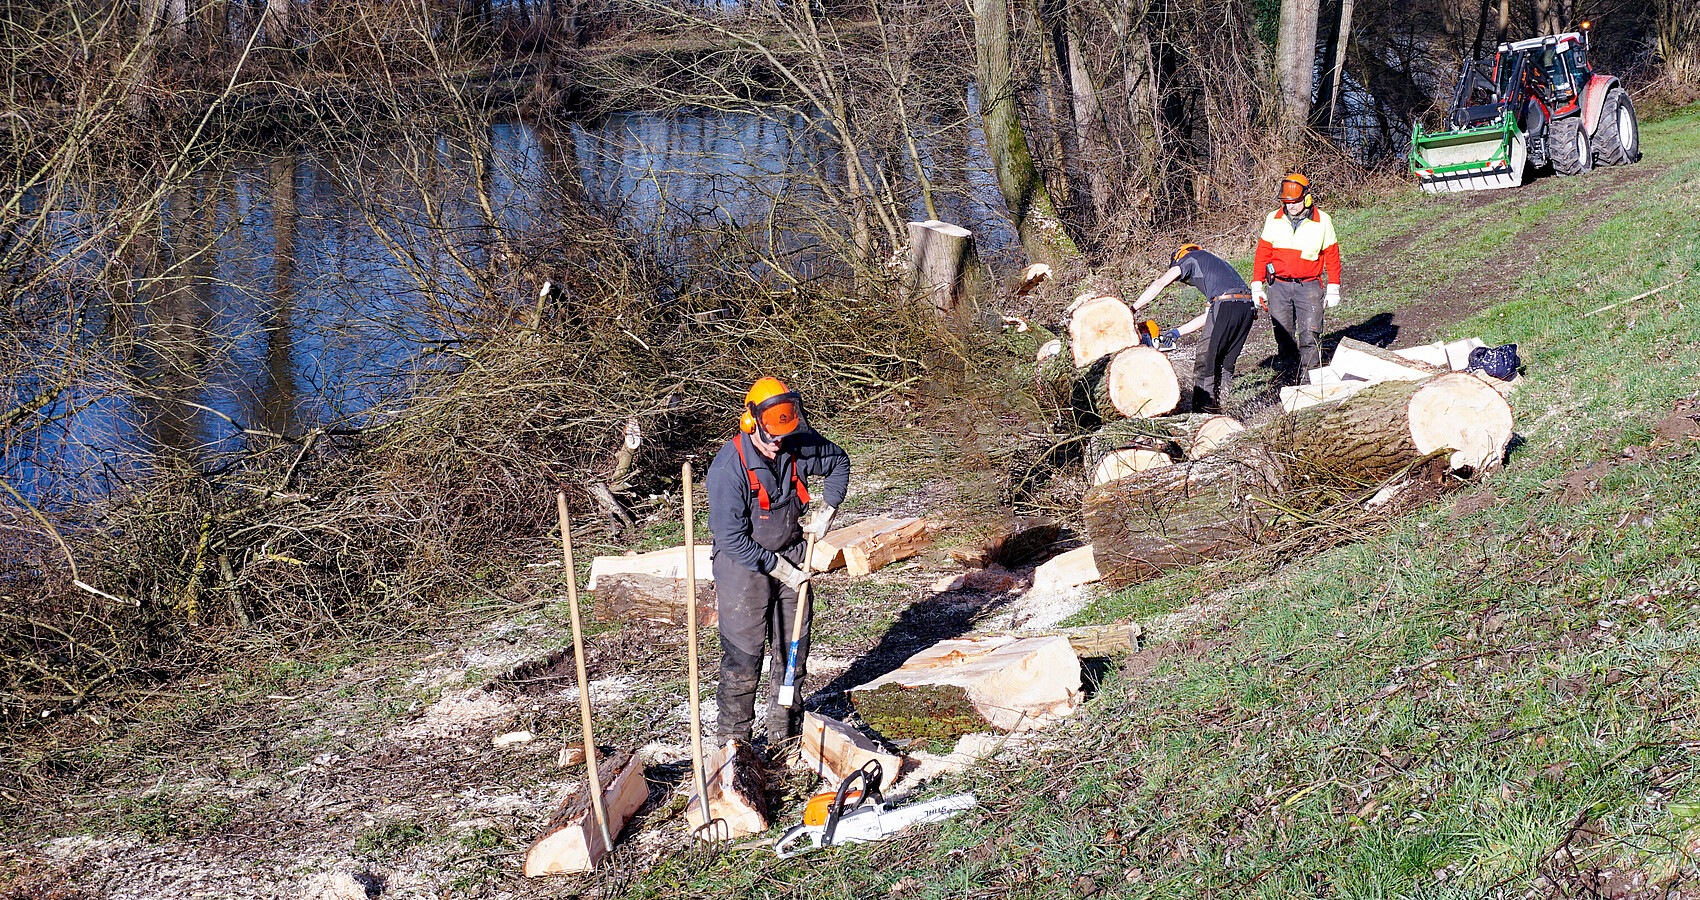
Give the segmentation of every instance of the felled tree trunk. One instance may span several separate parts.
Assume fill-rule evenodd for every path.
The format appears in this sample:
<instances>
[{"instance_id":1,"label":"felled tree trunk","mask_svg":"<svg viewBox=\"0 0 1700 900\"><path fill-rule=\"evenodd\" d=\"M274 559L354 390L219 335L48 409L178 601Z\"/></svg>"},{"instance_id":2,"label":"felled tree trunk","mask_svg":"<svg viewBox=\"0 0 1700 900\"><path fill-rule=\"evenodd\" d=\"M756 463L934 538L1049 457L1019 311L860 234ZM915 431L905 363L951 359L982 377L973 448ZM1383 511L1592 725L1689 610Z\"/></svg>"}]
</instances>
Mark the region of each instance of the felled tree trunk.
<instances>
[{"instance_id":1,"label":"felled tree trunk","mask_svg":"<svg viewBox=\"0 0 1700 900\"><path fill-rule=\"evenodd\" d=\"M1141 473L1091 488L1082 503L1097 566L1108 584L1118 585L1147 580L1175 568L1225 557L1285 534L1281 519L1290 511L1307 513L1371 489L1437 450L1449 450L1450 467L1472 473L1497 462L1512 434L1510 410L1496 390L1471 375L1449 374L1419 382L1386 382L1370 386L1337 403L1312 407L1237 434L1231 444L1201 459Z\"/></svg>"}]
</instances>

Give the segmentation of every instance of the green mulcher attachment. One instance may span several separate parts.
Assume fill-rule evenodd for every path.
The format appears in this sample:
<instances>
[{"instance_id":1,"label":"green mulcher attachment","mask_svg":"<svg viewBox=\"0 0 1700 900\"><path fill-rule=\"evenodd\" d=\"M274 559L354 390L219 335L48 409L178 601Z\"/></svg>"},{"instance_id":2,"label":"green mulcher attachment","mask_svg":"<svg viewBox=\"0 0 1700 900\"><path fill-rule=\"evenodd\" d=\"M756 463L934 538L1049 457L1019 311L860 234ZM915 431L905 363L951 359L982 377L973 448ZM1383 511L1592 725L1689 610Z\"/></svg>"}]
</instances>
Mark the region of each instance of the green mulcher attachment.
<instances>
[{"instance_id":1,"label":"green mulcher attachment","mask_svg":"<svg viewBox=\"0 0 1700 900\"><path fill-rule=\"evenodd\" d=\"M1478 126L1426 133L1419 122L1414 129L1412 149L1409 157L1411 170L1424 190L1433 193L1457 192L1512 187L1521 185L1527 160L1527 140L1509 111L1494 121Z\"/></svg>"}]
</instances>

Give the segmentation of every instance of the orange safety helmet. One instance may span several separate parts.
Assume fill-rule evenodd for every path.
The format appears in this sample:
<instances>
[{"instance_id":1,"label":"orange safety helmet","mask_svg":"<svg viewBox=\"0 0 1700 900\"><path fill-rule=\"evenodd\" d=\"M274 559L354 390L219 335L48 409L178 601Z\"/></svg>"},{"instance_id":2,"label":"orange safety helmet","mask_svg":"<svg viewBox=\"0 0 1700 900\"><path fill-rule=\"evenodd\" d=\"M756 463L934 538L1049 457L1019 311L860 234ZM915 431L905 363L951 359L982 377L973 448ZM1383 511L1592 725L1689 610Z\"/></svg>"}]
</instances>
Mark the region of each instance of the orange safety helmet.
<instances>
[{"instance_id":1,"label":"orange safety helmet","mask_svg":"<svg viewBox=\"0 0 1700 900\"><path fill-rule=\"evenodd\" d=\"M777 438L791 434L805 427L801 398L777 378L764 377L757 380L746 395L740 428L745 434L754 434L758 427L764 435Z\"/></svg>"},{"instance_id":2,"label":"orange safety helmet","mask_svg":"<svg viewBox=\"0 0 1700 900\"><path fill-rule=\"evenodd\" d=\"M1278 197L1281 202L1303 201L1307 207L1311 204L1310 182L1307 177L1299 173L1291 173L1283 179Z\"/></svg>"},{"instance_id":3,"label":"orange safety helmet","mask_svg":"<svg viewBox=\"0 0 1700 900\"><path fill-rule=\"evenodd\" d=\"M1178 265L1185 257L1191 253L1202 249L1199 245L1192 243L1184 243L1171 253L1170 264L1172 266Z\"/></svg>"}]
</instances>

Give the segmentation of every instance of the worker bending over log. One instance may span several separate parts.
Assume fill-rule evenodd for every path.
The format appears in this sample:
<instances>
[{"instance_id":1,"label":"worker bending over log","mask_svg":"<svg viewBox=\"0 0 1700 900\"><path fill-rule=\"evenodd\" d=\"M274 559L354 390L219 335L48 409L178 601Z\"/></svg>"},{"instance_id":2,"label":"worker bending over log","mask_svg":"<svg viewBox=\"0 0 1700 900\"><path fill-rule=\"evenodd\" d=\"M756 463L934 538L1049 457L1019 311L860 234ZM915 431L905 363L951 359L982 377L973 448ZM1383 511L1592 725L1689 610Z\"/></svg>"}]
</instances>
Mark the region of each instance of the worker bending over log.
<instances>
[{"instance_id":1,"label":"worker bending over log","mask_svg":"<svg viewBox=\"0 0 1700 900\"><path fill-rule=\"evenodd\" d=\"M718 604L718 624L722 653L717 693L719 741L752 738L754 702L761 671L764 641L770 646L769 705L766 734L770 746L800 732L802 685L809 642L808 617L797 650L795 700L789 708L780 708L778 697L801 587L808 578L804 529L823 536L846 493L851 467L846 451L809 428L800 397L774 377L758 379L746 396L739 432L716 454L706 478L713 540L712 565ZM813 499L818 506L805 524L802 515ZM815 478L821 495L813 498L807 484Z\"/></svg>"},{"instance_id":2,"label":"worker bending over log","mask_svg":"<svg viewBox=\"0 0 1700 900\"><path fill-rule=\"evenodd\" d=\"M1209 301L1205 312L1163 336L1163 343L1171 345L1182 335L1203 329L1203 339L1195 360L1191 410L1195 413L1220 413L1231 384L1237 361L1255 319L1256 310L1250 288L1234 268L1224 260L1194 244L1186 243L1171 254L1169 268L1145 289L1131 308L1136 311L1149 304L1167 287L1178 280L1198 288Z\"/></svg>"}]
</instances>

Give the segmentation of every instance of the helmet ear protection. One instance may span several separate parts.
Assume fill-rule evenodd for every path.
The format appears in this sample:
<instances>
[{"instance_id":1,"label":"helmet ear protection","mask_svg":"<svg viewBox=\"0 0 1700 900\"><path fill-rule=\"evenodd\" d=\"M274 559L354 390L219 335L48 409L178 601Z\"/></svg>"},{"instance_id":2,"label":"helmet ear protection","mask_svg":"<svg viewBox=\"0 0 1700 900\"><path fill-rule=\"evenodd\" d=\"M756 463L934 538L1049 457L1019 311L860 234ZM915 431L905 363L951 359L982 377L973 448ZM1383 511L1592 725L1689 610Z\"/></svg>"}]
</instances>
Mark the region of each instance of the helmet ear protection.
<instances>
[{"instance_id":1,"label":"helmet ear protection","mask_svg":"<svg viewBox=\"0 0 1700 900\"><path fill-rule=\"evenodd\" d=\"M1178 265L1185 257L1191 253L1202 249L1199 245L1192 243L1186 243L1179 246L1172 254L1170 260L1170 266Z\"/></svg>"},{"instance_id":2,"label":"helmet ear protection","mask_svg":"<svg viewBox=\"0 0 1700 900\"><path fill-rule=\"evenodd\" d=\"M780 438L806 428L802 401L798 394L789 390L784 383L772 378L764 378L757 381L746 397L740 420L740 430L746 434L755 434L759 430L766 438Z\"/></svg>"},{"instance_id":3,"label":"helmet ear protection","mask_svg":"<svg viewBox=\"0 0 1700 900\"><path fill-rule=\"evenodd\" d=\"M1302 201L1307 209L1313 204L1308 178L1301 173L1292 173L1284 178L1277 198L1284 203L1289 202Z\"/></svg>"}]
</instances>

